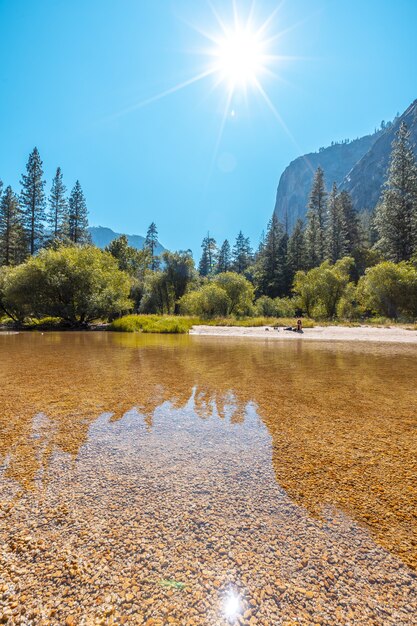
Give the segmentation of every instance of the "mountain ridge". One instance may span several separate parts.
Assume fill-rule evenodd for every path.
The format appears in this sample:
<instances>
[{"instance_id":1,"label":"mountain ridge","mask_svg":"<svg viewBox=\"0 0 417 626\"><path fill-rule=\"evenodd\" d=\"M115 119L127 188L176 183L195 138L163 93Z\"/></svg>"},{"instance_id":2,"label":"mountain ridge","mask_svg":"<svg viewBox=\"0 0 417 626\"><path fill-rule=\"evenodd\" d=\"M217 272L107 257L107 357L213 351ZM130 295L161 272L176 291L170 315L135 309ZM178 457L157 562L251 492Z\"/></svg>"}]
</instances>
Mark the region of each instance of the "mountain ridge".
<instances>
[{"instance_id":1,"label":"mountain ridge","mask_svg":"<svg viewBox=\"0 0 417 626\"><path fill-rule=\"evenodd\" d=\"M92 239L93 244L102 249L109 245L113 240L121 236L122 233L117 233L110 228L98 225L100 226L90 226L88 229ZM126 234L129 245L139 250L143 248L145 240L144 236L132 234L134 235ZM155 255L159 255L166 250L165 249L158 240L158 244L155 251Z\"/></svg>"},{"instance_id":2,"label":"mountain ridge","mask_svg":"<svg viewBox=\"0 0 417 626\"><path fill-rule=\"evenodd\" d=\"M297 219L305 219L309 195L315 170L320 166L324 171L326 186L329 191L334 181L340 190L346 190L351 194L354 207L357 211L372 210L377 204L385 178L391 151L391 144L402 121L406 123L410 131L411 141L417 153L417 99L399 116L393 122L373 133L346 143L336 143L319 151L300 156L291 162L285 169L280 178L277 190L274 213L284 225L287 231L291 232Z\"/></svg>"}]
</instances>

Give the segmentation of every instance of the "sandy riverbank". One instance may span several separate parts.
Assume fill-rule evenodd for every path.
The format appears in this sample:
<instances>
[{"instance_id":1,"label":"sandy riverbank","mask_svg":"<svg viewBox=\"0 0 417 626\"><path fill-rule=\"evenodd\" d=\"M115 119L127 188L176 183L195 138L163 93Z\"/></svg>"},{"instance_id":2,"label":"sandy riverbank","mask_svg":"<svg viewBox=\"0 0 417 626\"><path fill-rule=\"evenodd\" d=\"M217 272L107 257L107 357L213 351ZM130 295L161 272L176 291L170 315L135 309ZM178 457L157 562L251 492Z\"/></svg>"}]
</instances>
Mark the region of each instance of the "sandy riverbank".
<instances>
[{"instance_id":1,"label":"sandy riverbank","mask_svg":"<svg viewBox=\"0 0 417 626\"><path fill-rule=\"evenodd\" d=\"M303 341L308 340L370 342L381 342L417 344L417 331L399 327L378 327L366 326L354 327L332 326L318 326L304 330L302 334L281 329L275 330L271 327L229 327L223 326L219 327L204 325L193 326L190 331L190 335L260 338L266 338L274 340L293 340Z\"/></svg>"}]
</instances>

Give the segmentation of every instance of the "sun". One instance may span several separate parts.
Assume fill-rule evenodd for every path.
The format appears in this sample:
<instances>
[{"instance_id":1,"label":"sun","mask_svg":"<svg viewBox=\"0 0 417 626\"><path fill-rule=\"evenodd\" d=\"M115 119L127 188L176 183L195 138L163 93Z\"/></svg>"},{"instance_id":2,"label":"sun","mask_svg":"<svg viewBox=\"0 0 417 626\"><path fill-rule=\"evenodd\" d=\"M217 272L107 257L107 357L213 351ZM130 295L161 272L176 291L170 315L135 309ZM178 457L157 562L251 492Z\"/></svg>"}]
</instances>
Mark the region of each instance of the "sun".
<instances>
[{"instance_id":1,"label":"sun","mask_svg":"<svg viewBox=\"0 0 417 626\"><path fill-rule=\"evenodd\" d=\"M218 75L221 82L225 82L231 90L241 87L245 88L251 85L255 85L258 80L260 75L265 69L265 56L262 43L256 32L252 31L249 27L240 27L238 26L227 32L221 38L217 40L212 53L214 58L213 69Z\"/></svg>"}]
</instances>

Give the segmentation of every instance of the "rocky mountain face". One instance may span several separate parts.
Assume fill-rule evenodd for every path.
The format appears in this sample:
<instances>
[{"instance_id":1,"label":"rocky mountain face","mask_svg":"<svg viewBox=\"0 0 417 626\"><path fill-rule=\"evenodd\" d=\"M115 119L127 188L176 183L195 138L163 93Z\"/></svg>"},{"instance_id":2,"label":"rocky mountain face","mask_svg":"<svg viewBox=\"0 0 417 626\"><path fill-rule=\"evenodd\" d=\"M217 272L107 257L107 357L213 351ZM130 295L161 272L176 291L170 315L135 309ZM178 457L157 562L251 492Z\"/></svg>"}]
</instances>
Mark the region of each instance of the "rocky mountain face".
<instances>
[{"instance_id":1,"label":"rocky mountain face","mask_svg":"<svg viewBox=\"0 0 417 626\"><path fill-rule=\"evenodd\" d=\"M120 233L115 233L112 229L105 227L99 226L97 227L89 227L89 231L92 239L93 244L102 249L108 245L115 239L120 236ZM138 235L127 235L129 245L137 249L142 249L145 241L145 237ZM159 242L155 254L160 255L165 249Z\"/></svg>"},{"instance_id":2,"label":"rocky mountain face","mask_svg":"<svg viewBox=\"0 0 417 626\"><path fill-rule=\"evenodd\" d=\"M335 144L316 153L311 153L295 159L284 171L279 181L274 212L290 233L298 217L304 220L307 210L308 200L314 173L319 166L324 170L326 185L329 190L335 181L340 189L345 189L351 193L354 205L357 211L374 208L378 201L385 178L391 151L391 144L402 121L406 123L411 133L411 139L417 147L417 99L393 124L371 135L365 136L348 143Z\"/></svg>"},{"instance_id":3,"label":"rocky mountain face","mask_svg":"<svg viewBox=\"0 0 417 626\"><path fill-rule=\"evenodd\" d=\"M392 144L401 123L405 122L410 132L410 138L417 156L417 100L415 100L401 116L395 120L392 126L387 129L380 135L367 152L353 167L340 183L340 188L348 191L351 195L355 208L359 211L374 208L379 200L385 179L390 157Z\"/></svg>"}]
</instances>

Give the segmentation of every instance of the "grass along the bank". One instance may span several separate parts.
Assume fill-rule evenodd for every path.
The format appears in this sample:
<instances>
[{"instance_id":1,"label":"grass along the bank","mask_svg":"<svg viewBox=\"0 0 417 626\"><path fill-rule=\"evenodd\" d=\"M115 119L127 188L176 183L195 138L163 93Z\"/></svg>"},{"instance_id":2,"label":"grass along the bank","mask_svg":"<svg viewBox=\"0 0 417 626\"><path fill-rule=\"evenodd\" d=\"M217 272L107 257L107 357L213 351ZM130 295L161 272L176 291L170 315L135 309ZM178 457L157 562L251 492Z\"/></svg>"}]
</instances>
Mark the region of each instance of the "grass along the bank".
<instances>
[{"instance_id":1,"label":"grass along the bank","mask_svg":"<svg viewBox=\"0 0 417 626\"><path fill-rule=\"evenodd\" d=\"M151 333L174 334L181 334L188 333L191 328L196 322L195 318L184 317L180 316L146 315L132 315L125 316L113 321L109 326L109 330L121 332L134 332Z\"/></svg>"},{"instance_id":2,"label":"grass along the bank","mask_svg":"<svg viewBox=\"0 0 417 626\"><path fill-rule=\"evenodd\" d=\"M265 317L235 318L229 317L225 318L203 319L195 317L187 316L147 315L137 315L134 314L125 316L114 321L108 326L109 330L121 332L166 333L187 333L195 325L225 326L234 327L289 326L294 326L296 322L295 318L277 318ZM315 324L314 320L304 319L302 324L306 328L312 328Z\"/></svg>"},{"instance_id":3,"label":"grass along the bank","mask_svg":"<svg viewBox=\"0 0 417 626\"><path fill-rule=\"evenodd\" d=\"M285 327L290 326L296 326L296 317L283 317L279 318L271 317L251 317L243 318L224 317L220 318L217 318L205 320L200 320L196 323L203 325L237 327L244 327L281 326ZM310 319L302 318L303 328L311 328L316 325L315 321Z\"/></svg>"}]
</instances>

